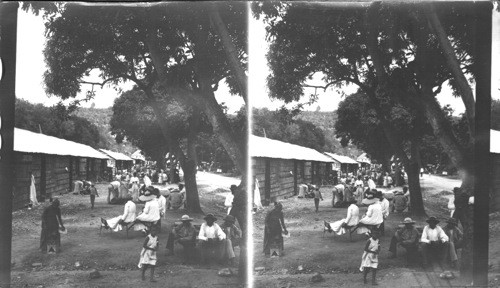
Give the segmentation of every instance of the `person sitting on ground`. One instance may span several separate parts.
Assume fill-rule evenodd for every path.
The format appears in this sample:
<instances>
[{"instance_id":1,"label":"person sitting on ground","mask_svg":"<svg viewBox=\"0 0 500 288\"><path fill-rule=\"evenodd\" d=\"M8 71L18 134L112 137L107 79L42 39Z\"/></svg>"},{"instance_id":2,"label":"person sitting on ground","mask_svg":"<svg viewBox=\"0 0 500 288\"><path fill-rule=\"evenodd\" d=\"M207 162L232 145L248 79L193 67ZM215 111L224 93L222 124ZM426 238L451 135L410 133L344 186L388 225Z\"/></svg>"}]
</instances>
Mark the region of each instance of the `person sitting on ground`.
<instances>
[{"instance_id":1,"label":"person sitting on ground","mask_svg":"<svg viewBox=\"0 0 500 288\"><path fill-rule=\"evenodd\" d=\"M447 225L443 229L445 233L449 239L449 246L448 253L452 268L457 268L458 262L457 250L462 248L463 237L463 233L458 227L458 222L455 218L451 218L447 220Z\"/></svg>"},{"instance_id":2,"label":"person sitting on ground","mask_svg":"<svg viewBox=\"0 0 500 288\"><path fill-rule=\"evenodd\" d=\"M60 230L65 231L66 229L63 224L61 216L60 203L59 199L54 199L51 204L51 205L44 209L41 219L41 226L40 249L43 252L49 252L48 249L49 246L55 246L55 252L60 252L61 241L60 238Z\"/></svg>"},{"instance_id":3,"label":"person sitting on ground","mask_svg":"<svg viewBox=\"0 0 500 288\"><path fill-rule=\"evenodd\" d=\"M372 192L367 194L368 198L364 199L364 203L370 203L366 213L359 222L357 226L361 226L357 230L360 235L374 229L370 229L370 227L375 227L377 230L383 222L383 215L382 208L380 204L379 198L374 197L376 192Z\"/></svg>"},{"instance_id":4,"label":"person sitting on ground","mask_svg":"<svg viewBox=\"0 0 500 288\"><path fill-rule=\"evenodd\" d=\"M183 215L180 220L182 223L179 225L175 226L169 234L166 247L168 251L167 250L167 254L174 255L174 244L177 243L183 246L183 250L187 259L193 259L192 254L196 245L196 228L190 223L194 220L188 216L190 215Z\"/></svg>"},{"instance_id":5,"label":"person sitting on ground","mask_svg":"<svg viewBox=\"0 0 500 288\"><path fill-rule=\"evenodd\" d=\"M334 232L338 235L342 235L346 233L346 227L350 227L355 226L359 223L359 209L357 205L356 204L356 200L352 200L350 205L347 209L347 214L346 218L330 223L324 222L325 226L329 233Z\"/></svg>"},{"instance_id":6,"label":"person sitting on ground","mask_svg":"<svg viewBox=\"0 0 500 288\"><path fill-rule=\"evenodd\" d=\"M235 193L237 189L237 186L233 184L233 185L230 186L230 189L231 193L227 194L224 204L226 208L227 206L227 215L229 215L233 204Z\"/></svg>"},{"instance_id":7,"label":"person sitting on ground","mask_svg":"<svg viewBox=\"0 0 500 288\"><path fill-rule=\"evenodd\" d=\"M404 196L404 193L400 191L397 191L395 194L393 201L392 212L396 211L396 212L400 213L404 211L407 207L407 205L408 201L406 196Z\"/></svg>"},{"instance_id":8,"label":"person sitting on ground","mask_svg":"<svg viewBox=\"0 0 500 288\"><path fill-rule=\"evenodd\" d=\"M220 226L222 230L225 234L226 238L223 242L223 246L222 259L228 261L230 265L233 265L235 256L234 247L239 246L242 235L241 231L235 224L235 217L231 215L227 215L224 219L224 223Z\"/></svg>"},{"instance_id":9,"label":"person sitting on ground","mask_svg":"<svg viewBox=\"0 0 500 288\"><path fill-rule=\"evenodd\" d=\"M319 210L319 204L320 200L323 201L323 198L321 193L319 189L319 187L316 187L313 192L314 193L314 197L315 211L318 212Z\"/></svg>"},{"instance_id":10,"label":"person sitting on ground","mask_svg":"<svg viewBox=\"0 0 500 288\"><path fill-rule=\"evenodd\" d=\"M107 203L110 204L116 204L117 200L119 197L119 190L121 183L120 181L116 180L112 182L111 182L108 187L108 192Z\"/></svg>"},{"instance_id":11,"label":"person sitting on ground","mask_svg":"<svg viewBox=\"0 0 500 288\"><path fill-rule=\"evenodd\" d=\"M283 211L282 213L283 207L280 202L274 202L274 209L269 212L266 216L265 220L264 241L263 240L264 251L265 255L270 255L270 250L272 246L276 245L280 251L280 255L283 255L284 248L283 233L287 236L288 232L285 225Z\"/></svg>"},{"instance_id":12,"label":"person sitting on ground","mask_svg":"<svg viewBox=\"0 0 500 288\"><path fill-rule=\"evenodd\" d=\"M395 233L391 240L389 250L391 254L389 258L397 258L397 247L398 245L406 249L408 257L408 259L412 259L416 254L418 250L419 231L414 227L415 221L408 217L401 223L404 224L404 228L398 229Z\"/></svg>"},{"instance_id":13,"label":"person sitting on ground","mask_svg":"<svg viewBox=\"0 0 500 288\"><path fill-rule=\"evenodd\" d=\"M426 267L429 263L429 257L433 255L438 257L438 260L443 263L446 258L448 252L449 246L449 238L441 227L437 225L440 221L435 217L433 216L426 220L428 225L424 227L422 235L420 240L422 249L422 253L423 263Z\"/></svg>"},{"instance_id":14,"label":"person sitting on ground","mask_svg":"<svg viewBox=\"0 0 500 288\"><path fill-rule=\"evenodd\" d=\"M181 185L183 189L183 185L181 184L179 184L178 188L173 189L167 197L167 209L172 209L176 210L180 208L181 206L185 204L185 200L183 196L180 192Z\"/></svg>"},{"instance_id":15,"label":"person sitting on ground","mask_svg":"<svg viewBox=\"0 0 500 288\"><path fill-rule=\"evenodd\" d=\"M143 248L142 248L140 256L140 260L138 266L141 270L142 281L146 280L145 275L146 268L150 268L150 282L157 282L154 278L154 272L157 260L156 252L158 247L158 243L157 230L153 228L147 236L143 244Z\"/></svg>"},{"instance_id":16,"label":"person sitting on ground","mask_svg":"<svg viewBox=\"0 0 500 288\"><path fill-rule=\"evenodd\" d=\"M136 215L136 205L131 199L129 200L128 200L124 207L124 211L122 215L106 220L102 218L101 217L101 222L105 229L111 229L116 232L121 231L123 227L121 226L127 223L131 223L135 221Z\"/></svg>"},{"instance_id":17,"label":"person sitting on ground","mask_svg":"<svg viewBox=\"0 0 500 288\"><path fill-rule=\"evenodd\" d=\"M141 230L145 233L147 233L149 228L158 224L158 220L160 220L160 209L158 201L156 196L154 193L154 187L149 185L144 192L144 194L139 196L139 200L145 202L144 210L137 216L135 221L134 230L137 231Z\"/></svg>"},{"instance_id":18,"label":"person sitting on ground","mask_svg":"<svg viewBox=\"0 0 500 288\"><path fill-rule=\"evenodd\" d=\"M201 243L201 247L202 261L206 263L211 259L216 260L220 260L222 252L222 241L226 239L226 234L222 230L218 224L216 223L217 219L213 214L208 214L203 218L206 222L201 225L200 230L198 235L198 239Z\"/></svg>"}]
</instances>

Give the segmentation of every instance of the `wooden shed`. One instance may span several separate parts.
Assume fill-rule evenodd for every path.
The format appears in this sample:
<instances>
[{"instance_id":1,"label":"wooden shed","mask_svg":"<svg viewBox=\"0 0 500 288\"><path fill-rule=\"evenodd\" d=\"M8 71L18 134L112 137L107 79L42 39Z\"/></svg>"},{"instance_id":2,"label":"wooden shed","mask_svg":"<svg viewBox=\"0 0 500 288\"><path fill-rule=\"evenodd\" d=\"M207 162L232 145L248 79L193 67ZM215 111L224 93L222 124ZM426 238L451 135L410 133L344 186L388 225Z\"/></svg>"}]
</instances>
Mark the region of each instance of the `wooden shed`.
<instances>
[{"instance_id":1,"label":"wooden shed","mask_svg":"<svg viewBox=\"0 0 500 288\"><path fill-rule=\"evenodd\" d=\"M325 152L324 154L331 158L333 161L333 169L339 171L340 171L344 174L353 173L357 173L359 165L359 164L356 160L349 158L351 157L336 154L332 153Z\"/></svg>"},{"instance_id":2,"label":"wooden shed","mask_svg":"<svg viewBox=\"0 0 500 288\"><path fill-rule=\"evenodd\" d=\"M500 211L500 131L494 130L490 130L490 141L491 163L491 169L492 173L490 178L492 182L490 186L491 188L490 192L491 198L490 212L495 212Z\"/></svg>"},{"instance_id":3,"label":"wooden shed","mask_svg":"<svg viewBox=\"0 0 500 288\"><path fill-rule=\"evenodd\" d=\"M329 166L333 161L328 157L313 149L276 140L251 135L249 143L249 152L251 157L253 174L259 182L262 204L267 205L271 202L281 198L292 196L298 194L298 185L305 183L321 184L323 179L327 177L330 173Z\"/></svg>"},{"instance_id":4,"label":"wooden shed","mask_svg":"<svg viewBox=\"0 0 500 288\"><path fill-rule=\"evenodd\" d=\"M31 175L35 176L35 184L38 200L43 201L51 195L56 195L66 193L72 190L72 183L76 180L85 180L96 181L102 179L103 168L108 157L89 146L82 144L17 128L15 128L14 133L15 182L13 202L13 208L18 209L23 207L30 202L29 198L31 181Z\"/></svg>"},{"instance_id":5,"label":"wooden shed","mask_svg":"<svg viewBox=\"0 0 500 288\"><path fill-rule=\"evenodd\" d=\"M122 153L112 151L103 149L100 149L100 151L108 156L109 156L108 165L108 167L112 167L113 169L113 175L118 170L125 170L131 168L134 164L134 159Z\"/></svg>"}]
</instances>

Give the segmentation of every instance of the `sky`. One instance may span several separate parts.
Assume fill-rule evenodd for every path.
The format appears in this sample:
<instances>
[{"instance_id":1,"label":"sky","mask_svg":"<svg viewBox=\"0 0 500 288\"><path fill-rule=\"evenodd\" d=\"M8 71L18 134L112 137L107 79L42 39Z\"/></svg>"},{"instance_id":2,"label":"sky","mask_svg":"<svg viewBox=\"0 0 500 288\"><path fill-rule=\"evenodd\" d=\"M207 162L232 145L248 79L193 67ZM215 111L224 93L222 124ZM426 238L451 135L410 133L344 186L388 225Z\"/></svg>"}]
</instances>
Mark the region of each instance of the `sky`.
<instances>
[{"instance_id":1,"label":"sky","mask_svg":"<svg viewBox=\"0 0 500 288\"><path fill-rule=\"evenodd\" d=\"M18 29L16 91L16 96L34 103L42 103L50 107L61 100L56 97L48 97L44 91L43 74L46 70L43 55L43 51L45 43L44 28L42 17L21 10L18 15ZM251 105L255 107L266 107L273 110L285 104L281 101L269 99L266 83L266 78L269 73L265 56L269 45L265 40L265 28L262 22L250 17L250 32L249 47L251 56L249 78L249 84ZM304 108L315 112L319 105L321 111L331 111L336 110L341 99L341 93L334 88L330 88L325 91L321 89L306 88L305 96L299 102L306 103L310 94L318 93L318 101L312 105ZM93 104L98 108L111 107L119 94L112 86L108 85L102 88L95 86L96 97L92 101L82 104L83 107L89 107ZM225 103L229 113L233 113L241 108L244 103L241 97L231 95L226 84L222 82L215 94L219 103ZM500 13L494 11L493 18L493 44L492 63L500 63ZM460 98L456 98L451 95L451 91L448 87L444 87L438 99L442 105L450 104L454 108L457 115L464 111L464 106ZM492 97L500 100L500 65L492 65ZM324 85L320 75L316 75L308 84L315 85ZM92 89L91 85L85 85L77 99L83 99L86 92ZM356 87L351 86L344 89L344 93L349 94L355 92ZM133 87L131 82L121 84L123 91ZM97 72L85 80L98 82ZM291 107L298 103L293 103L286 106Z\"/></svg>"}]
</instances>

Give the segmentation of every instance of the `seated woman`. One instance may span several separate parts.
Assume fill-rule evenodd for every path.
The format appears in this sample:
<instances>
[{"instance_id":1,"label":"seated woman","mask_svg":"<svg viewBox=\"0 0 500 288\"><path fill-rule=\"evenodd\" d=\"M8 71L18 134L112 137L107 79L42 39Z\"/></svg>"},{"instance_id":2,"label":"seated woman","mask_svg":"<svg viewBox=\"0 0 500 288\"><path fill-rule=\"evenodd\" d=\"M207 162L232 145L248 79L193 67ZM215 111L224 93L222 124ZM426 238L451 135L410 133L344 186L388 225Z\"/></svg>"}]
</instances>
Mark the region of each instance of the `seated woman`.
<instances>
[{"instance_id":1,"label":"seated woman","mask_svg":"<svg viewBox=\"0 0 500 288\"><path fill-rule=\"evenodd\" d=\"M146 202L142 213L137 216L135 221L134 230L136 231L143 230L143 232L147 232L147 231L151 226L156 224L160 218L160 211L159 202L157 201L157 197L154 192L154 187L149 185L144 192L144 194L139 196L140 201Z\"/></svg>"},{"instance_id":2,"label":"seated woman","mask_svg":"<svg viewBox=\"0 0 500 288\"><path fill-rule=\"evenodd\" d=\"M107 220L101 218L102 225L107 229L111 229L116 232L121 231L122 229L122 223L127 223L134 222L136 218L136 205L131 199L125 204L124 209L124 214Z\"/></svg>"},{"instance_id":3,"label":"seated woman","mask_svg":"<svg viewBox=\"0 0 500 288\"><path fill-rule=\"evenodd\" d=\"M338 235L342 235L346 233L346 231L345 227L350 226L355 226L358 224L359 220L359 209L357 205L356 204L357 200L352 200L350 205L347 210L347 214L346 218L330 223L325 222L325 226L329 233L334 232Z\"/></svg>"}]
</instances>

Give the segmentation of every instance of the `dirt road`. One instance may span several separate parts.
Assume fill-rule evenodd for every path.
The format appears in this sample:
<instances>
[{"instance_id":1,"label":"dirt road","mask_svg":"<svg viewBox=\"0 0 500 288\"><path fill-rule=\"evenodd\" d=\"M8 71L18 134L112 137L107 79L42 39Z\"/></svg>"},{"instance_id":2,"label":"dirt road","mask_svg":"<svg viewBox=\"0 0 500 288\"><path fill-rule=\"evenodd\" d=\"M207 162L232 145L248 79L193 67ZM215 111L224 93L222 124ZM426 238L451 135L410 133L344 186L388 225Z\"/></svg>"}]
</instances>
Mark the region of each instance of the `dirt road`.
<instances>
[{"instance_id":1,"label":"dirt road","mask_svg":"<svg viewBox=\"0 0 500 288\"><path fill-rule=\"evenodd\" d=\"M237 277L224 278L217 275L217 271L226 266L191 264L185 262L181 256L181 249L177 246L175 256L166 256L165 246L167 241L167 236L173 225L186 211L182 209L167 211L166 219L162 221L162 229L159 235L160 247L158 254L156 277L157 283L144 282L140 280L140 272L137 266L144 237L140 232L130 230L128 239L125 231L113 232L103 230L99 235L100 218L110 218L123 214L123 206L106 204L107 184L97 184L100 196L96 200L96 207L91 211L89 196L68 194L60 196L62 215L68 234L61 236L62 252L56 255L50 255L39 253L40 216L47 203L32 210L21 210L14 213L12 259L13 267L12 278L17 287L237 287ZM220 219L225 215L224 198L216 194L229 191L229 183L239 183L238 179L207 173L200 173L198 177L201 204L205 213L213 213ZM98 269L103 277L99 279L89 280L89 273L94 269ZM190 214L199 222L203 221L203 214ZM137 210L141 212L143 205L137 205ZM166 186L161 186L162 190L166 190ZM234 266L233 271L237 272Z\"/></svg>"}]
</instances>

